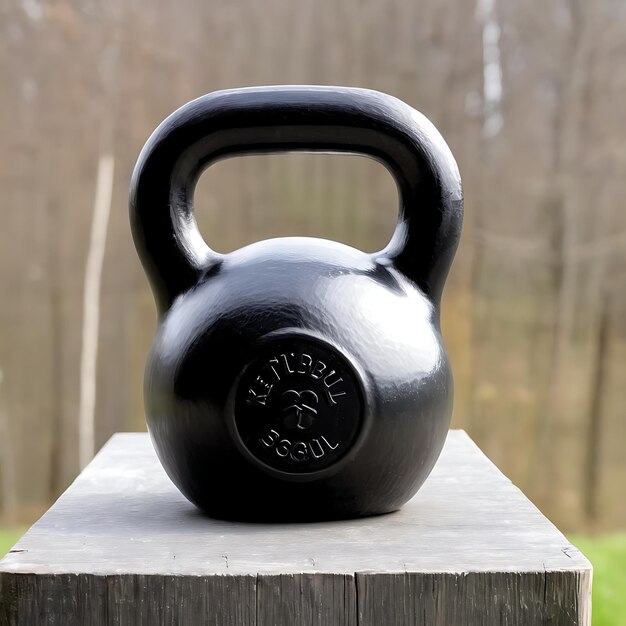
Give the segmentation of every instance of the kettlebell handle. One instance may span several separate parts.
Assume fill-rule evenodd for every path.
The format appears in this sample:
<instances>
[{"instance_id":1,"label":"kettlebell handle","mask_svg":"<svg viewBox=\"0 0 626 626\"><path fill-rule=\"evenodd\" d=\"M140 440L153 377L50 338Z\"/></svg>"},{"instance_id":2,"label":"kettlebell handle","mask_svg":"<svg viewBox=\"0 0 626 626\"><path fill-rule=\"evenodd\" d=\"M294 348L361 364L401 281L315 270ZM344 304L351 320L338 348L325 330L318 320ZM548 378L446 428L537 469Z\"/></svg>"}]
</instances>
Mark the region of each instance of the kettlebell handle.
<instances>
[{"instance_id":1,"label":"kettlebell handle","mask_svg":"<svg viewBox=\"0 0 626 626\"><path fill-rule=\"evenodd\" d=\"M156 129L142 150L133 174L130 190L130 206L133 237L152 286L160 313L166 311L177 295L195 285L202 275L220 266L222 256L209 248L200 235L193 213L193 194L199 176L208 165L227 156L288 151L346 152L367 155L383 163L393 175L399 190L400 206L397 226L389 244L373 256L384 262L391 262L415 283L437 304L460 237L463 208L461 181L455 160L439 132L424 116L394 97L372 90L338 87L298 86L276 86L218 91L196 99L174 112Z\"/></svg>"}]
</instances>

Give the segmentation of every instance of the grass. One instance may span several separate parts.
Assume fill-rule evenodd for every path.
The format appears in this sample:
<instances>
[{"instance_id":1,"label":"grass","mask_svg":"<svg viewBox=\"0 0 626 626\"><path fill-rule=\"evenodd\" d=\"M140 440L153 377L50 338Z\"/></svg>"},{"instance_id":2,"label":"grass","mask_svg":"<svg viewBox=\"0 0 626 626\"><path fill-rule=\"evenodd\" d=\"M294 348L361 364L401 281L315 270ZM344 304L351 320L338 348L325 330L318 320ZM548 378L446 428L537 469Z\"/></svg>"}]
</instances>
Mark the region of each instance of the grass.
<instances>
[{"instance_id":1,"label":"grass","mask_svg":"<svg viewBox=\"0 0 626 626\"><path fill-rule=\"evenodd\" d=\"M13 546L22 535L24 532L24 530L15 529L17 530L10 530L0 529L0 558L2 558Z\"/></svg>"},{"instance_id":2,"label":"grass","mask_svg":"<svg viewBox=\"0 0 626 626\"><path fill-rule=\"evenodd\" d=\"M619 534L595 537L579 535L573 535L567 538L586 556L593 566L593 589L592 622L593 626L626 626L626 534Z\"/></svg>"},{"instance_id":3,"label":"grass","mask_svg":"<svg viewBox=\"0 0 626 626\"><path fill-rule=\"evenodd\" d=\"M568 538L591 562L594 568L593 581L593 626L626 626L626 534L619 534L595 537L582 535L573 535ZM23 530L0 530L0 559L8 552L23 533Z\"/></svg>"}]
</instances>

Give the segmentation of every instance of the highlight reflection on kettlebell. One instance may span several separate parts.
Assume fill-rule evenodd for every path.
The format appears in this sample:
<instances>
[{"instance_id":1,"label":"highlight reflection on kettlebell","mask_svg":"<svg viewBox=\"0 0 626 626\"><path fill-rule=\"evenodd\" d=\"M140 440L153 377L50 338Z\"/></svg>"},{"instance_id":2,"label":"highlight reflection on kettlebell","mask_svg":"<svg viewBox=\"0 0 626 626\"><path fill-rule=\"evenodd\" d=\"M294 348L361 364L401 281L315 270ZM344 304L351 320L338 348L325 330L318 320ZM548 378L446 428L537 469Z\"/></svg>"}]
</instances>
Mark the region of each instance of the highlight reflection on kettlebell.
<instances>
[{"instance_id":1,"label":"highlight reflection on kettlebell","mask_svg":"<svg viewBox=\"0 0 626 626\"><path fill-rule=\"evenodd\" d=\"M130 211L134 240L157 301L158 328L146 365L144 398L149 431L159 458L170 477L187 498L213 516L250 520L327 519L383 513L398 509L416 492L430 472L443 446L452 414L452 375L439 324L442 290L460 238L463 208L461 180L454 158L440 134L424 116L396 98L370 90L338 87L280 86L219 91L194 100L172 114L154 132L140 154L131 182ZM366 253L340 243L316 238L288 237L257 242L225 255L210 249L198 231L193 211L193 192L202 170L218 159L279 151L355 152L382 161L397 181L400 200L398 224L389 244L376 253Z\"/></svg>"}]
</instances>

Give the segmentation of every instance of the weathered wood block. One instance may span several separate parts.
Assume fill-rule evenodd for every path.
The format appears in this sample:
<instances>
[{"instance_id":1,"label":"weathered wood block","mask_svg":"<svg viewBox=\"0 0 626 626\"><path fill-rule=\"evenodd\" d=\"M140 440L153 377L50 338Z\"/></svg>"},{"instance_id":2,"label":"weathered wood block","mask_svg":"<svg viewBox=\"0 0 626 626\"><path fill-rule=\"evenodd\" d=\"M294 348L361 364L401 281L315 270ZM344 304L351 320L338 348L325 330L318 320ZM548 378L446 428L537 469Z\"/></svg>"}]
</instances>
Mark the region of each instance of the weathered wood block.
<instances>
[{"instance_id":1,"label":"weathered wood block","mask_svg":"<svg viewBox=\"0 0 626 626\"><path fill-rule=\"evenodd\" d=\"M451 431L438 464L422 490L400 511L390 515L349 521L287 525L236 523L208 519L187 502L170 482L157 461L147 434L116 434L68 490L0 563L0 625L171 624L326 626L451 625L581 625L590 624L591 565L461 431Z\"/></svg>"}]
</instances>

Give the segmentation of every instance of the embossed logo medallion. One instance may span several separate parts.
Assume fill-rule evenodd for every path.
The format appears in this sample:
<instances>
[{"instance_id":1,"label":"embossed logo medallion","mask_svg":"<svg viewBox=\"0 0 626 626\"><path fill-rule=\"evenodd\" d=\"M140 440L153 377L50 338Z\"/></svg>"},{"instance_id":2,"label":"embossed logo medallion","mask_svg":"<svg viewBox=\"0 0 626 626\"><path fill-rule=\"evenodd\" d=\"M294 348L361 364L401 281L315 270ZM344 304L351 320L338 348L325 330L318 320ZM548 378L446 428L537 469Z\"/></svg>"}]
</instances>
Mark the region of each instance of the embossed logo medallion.
<instances>
[{"instance_id":1,"label":"embossed logo medallion","mask_svg":"<svg viewBox=\"0 0 626 626\"><path fill-rule=\"evenodd\" d=\"M274 339L264 346L259 356L246 369L239 382L235 395L234 421L241 440L250 454L264 464L278 470L290 473L309 473L327 468L345 455L355 441L361 426L363 403L362 393L354 370L347 360L332 347L319 341L295 337Z\"/></svg>"}]
</instances>

